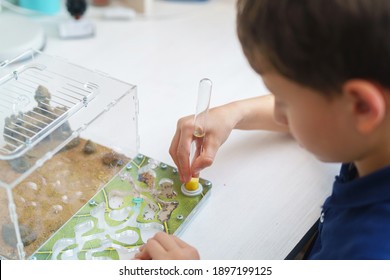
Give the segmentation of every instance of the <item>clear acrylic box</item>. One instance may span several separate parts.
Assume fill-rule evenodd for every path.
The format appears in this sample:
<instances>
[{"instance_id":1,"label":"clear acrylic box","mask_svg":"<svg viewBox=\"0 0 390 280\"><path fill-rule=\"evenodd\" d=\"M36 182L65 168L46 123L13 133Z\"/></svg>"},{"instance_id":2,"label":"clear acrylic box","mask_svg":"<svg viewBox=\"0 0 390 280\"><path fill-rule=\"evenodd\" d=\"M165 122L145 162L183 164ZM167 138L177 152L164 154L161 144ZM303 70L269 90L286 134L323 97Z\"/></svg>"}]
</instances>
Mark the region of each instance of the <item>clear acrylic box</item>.
<instances>
[{"instance_id":1,"label":"clear acrylic box","mask_svg":"<svg viewBox=\"0 0 390 280\"><path fill-rule=\"evenodd\" d=\"M1 130L0 143L0 224L1 230L0 253L4 258L15 259L29 258L49 236L55 232L99 190L106 185L119 170L138 153L139 141L137 127L138 105L136 86L117 80L99 72L91 71L58 58L32 50L12 60L4 62L0 65L0 126Z\"/></svg>"},{"instance_id":2,"label":"clear acrylic box","mask_svg":"<svg viewBox=\"0 0 390 280\"><path fill-rule=\"evenodd\" d=\"M182 194L180 178L176 168L139 153L138 118L138 103L136 86L118 80L98 71L92 71L68 62L62 59L31 50L12 60L0 63L0 167L0 259L51 259L55 260L78 259L131 259L141 245L158 231L179 235L210 194L212 183L201 178L202 192L194 197Z\"/></svg>"}]
</instances>

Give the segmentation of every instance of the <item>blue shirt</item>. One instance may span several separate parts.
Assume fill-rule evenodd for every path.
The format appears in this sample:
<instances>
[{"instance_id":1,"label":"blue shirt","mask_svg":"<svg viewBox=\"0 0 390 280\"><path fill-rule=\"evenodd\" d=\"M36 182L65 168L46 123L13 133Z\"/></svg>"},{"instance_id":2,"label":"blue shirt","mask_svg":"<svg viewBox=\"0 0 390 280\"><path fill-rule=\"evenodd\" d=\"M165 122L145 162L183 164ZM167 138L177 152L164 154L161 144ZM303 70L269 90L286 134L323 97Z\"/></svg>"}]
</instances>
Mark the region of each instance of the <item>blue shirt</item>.
<instances>
[{"instance_id":1,"label":"blue shirt","mask_svg":"<svg viewBox=\"0 0 390 280\"><path fill-rule=\"evenodd\" d=\"M327 198L323 206L320 219L318 236L311 251L308 256L309 259L390 259L390 166L386 167L364 177L357 178L357 172L355 168L352 164L342 164L340 175L336 177L331 196Z\"/></svg>"}]
</instances>

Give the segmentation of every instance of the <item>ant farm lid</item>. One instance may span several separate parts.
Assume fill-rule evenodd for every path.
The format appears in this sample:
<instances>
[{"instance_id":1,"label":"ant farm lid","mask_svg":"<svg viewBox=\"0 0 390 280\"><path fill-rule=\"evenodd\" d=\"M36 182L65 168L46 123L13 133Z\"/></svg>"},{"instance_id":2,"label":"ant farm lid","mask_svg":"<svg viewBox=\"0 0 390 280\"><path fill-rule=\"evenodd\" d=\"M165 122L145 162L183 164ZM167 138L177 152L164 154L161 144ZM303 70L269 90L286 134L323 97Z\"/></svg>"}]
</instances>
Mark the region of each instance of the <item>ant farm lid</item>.
<instances>
[{"instance_id":1,"label":"ant farm lid","mask_svg":"<svg viewBox=\"0 0 390 280\"><path fill-rule=\"evenodd\" d=\"M136 90L136 86L118 80L96 71L92 71L68 62L59 58L50 56L35 50L31 50L14 59L0 63L0 186L7 188L12 188L41 166L49 159L66 148L79 138L86 139L107 147L116 152L131 158L138 154L139 141L137 124L138 114L138 102Z\"/></svg>"}]
</instances>

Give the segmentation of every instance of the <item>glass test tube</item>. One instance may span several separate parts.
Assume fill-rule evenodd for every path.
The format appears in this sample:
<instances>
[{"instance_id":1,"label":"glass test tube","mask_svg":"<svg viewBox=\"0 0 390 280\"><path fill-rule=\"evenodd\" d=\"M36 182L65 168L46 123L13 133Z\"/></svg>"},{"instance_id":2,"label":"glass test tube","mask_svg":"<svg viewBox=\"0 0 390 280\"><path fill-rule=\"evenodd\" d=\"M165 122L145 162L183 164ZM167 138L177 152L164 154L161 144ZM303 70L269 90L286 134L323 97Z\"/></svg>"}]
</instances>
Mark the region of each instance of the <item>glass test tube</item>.
<instances>
[{"instance_id":1,"label":"glass test tube","mask_svg":"<svg viewBox=\"0 0 390 280\"><path fill-rule=\"evenodd\" d=\"M203 143L205 136L206 132L207 118L209 108L212 86L212 81L206 78L199 81L198 95L196 108L196 112L194 118L194 124L193 139L190 150L190 165L192 165L194 161L200 154L202 150ZM196 192L199 187L198 181L199 174L197 174L197 177L193 178L190 182L185 185L186 190L192 192Z\"/></svg>"},{"instance_id":2,"label":"glass test tube","mask_svg":"<svg viewBox=\"0 0 390 280\"><path fill-rule=\"evenodd\" d=\"M211 80L205 78L200 81L199 84L197 101L196 110L194 118L194 124L193 141L191 146L190 157L191 164L200 154L206 130L207 117L209 108L211 94L212 84Z\"/></svg>"}]
</instances>

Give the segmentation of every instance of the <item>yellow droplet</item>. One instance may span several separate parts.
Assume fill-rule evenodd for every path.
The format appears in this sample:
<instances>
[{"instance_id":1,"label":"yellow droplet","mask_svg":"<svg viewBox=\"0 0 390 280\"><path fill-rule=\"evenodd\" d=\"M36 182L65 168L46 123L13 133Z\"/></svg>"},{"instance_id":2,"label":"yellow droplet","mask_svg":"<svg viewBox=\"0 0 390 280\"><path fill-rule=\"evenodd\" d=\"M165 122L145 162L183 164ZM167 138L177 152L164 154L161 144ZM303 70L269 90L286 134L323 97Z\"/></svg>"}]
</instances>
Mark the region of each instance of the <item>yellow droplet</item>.
<instances>
[{"instance_id":1,"label":"yellow droplet","mask_svg":"<svg viewBox=\"0 0 390 280\"><path fill-rule=\"evenodd\" d=\"M199 178L192 178L190 181L185 184L185 188L189 191L194 191L198 189L199 185Z\"/></svg>"}]
</instances>

